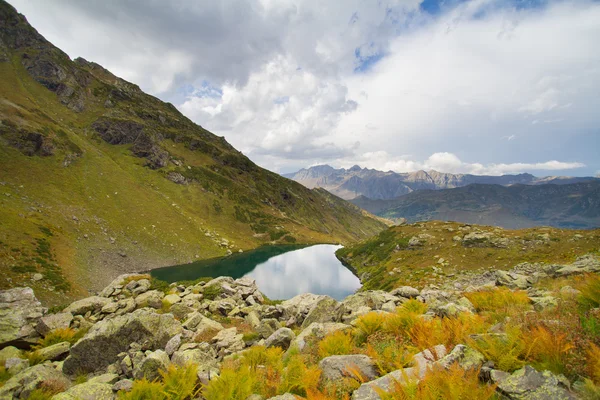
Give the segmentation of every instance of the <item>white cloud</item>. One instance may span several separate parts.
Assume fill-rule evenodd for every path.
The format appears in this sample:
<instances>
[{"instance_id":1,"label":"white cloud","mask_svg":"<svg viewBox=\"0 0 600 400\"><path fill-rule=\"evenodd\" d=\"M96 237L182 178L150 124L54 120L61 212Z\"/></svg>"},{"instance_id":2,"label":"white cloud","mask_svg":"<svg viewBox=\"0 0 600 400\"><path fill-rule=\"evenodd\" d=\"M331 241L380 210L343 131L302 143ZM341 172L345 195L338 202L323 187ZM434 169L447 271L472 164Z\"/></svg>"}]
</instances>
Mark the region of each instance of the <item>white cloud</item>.
<instances>
[{"instance_id":1,"label":"white cloud","mask_svg":"<svg viewBox=\"0 0 600 400\"><path fill-rule=\"evenodd\" d=\"M196 122L226 139L258 163L270 169L288 171L316 163L347 164L354 160L370 159L383 151L390 157L383 163L403 170L428 164L450 169L493 171L533 170L555 166L535 160L573 159L588 166L585 174L593 174L600 164L595 151L600 123L600 58L596 47L600 33L600 3L586 0L554 1L530 8L519 8L501 0L473 0L443 7L441 15L432 16L419 10L420 0L330 0L231 0L226 6L219 2L132 0L121 2L11 0L46 37L73 56L81 56L97 62L175 105ZM380 58L358 74L356 68ZM467 165L461 159L478 161ZM566 168L574 163L557 164Z\"/></svg>"},{"instance_id":2,"label":"white cloud","mask_svg":"<svg viewBox=\"0 0 600 400\"><path fill-rule=\"evenodd\" d=\"M466 173L480 175L493 175L514 174L529 171L541 171L539 172L572 170L585 167L585 164L577 162L564 162L553 160L544 162L530 163L512 163L486 164L465 162L460 159L454 154L446 152L435 153L431 155L426 159L422 161L410 160L410 157L404 156L400 159L396 159L388 153L384 151L363 154L361 158L346 162L339 165L341 167L348 168L355 164L365 167L386 171L390 170L396 172L410 172L420 170L434 170L443 172L458 173Z\"/></svg>"}]
</instances>

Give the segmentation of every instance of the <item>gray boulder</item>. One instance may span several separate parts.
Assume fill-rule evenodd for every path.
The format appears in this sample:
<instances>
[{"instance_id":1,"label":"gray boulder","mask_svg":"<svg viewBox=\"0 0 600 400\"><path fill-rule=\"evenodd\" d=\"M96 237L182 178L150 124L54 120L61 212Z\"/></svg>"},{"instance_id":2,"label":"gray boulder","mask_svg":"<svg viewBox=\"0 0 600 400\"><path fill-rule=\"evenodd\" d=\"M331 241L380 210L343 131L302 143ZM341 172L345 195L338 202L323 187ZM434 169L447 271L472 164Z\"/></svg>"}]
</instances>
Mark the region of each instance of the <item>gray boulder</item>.
<instances>
[{"instance_id":1,"label":"gray boulder","mask_svg":"<svg viewBox=\"0 0 600 400\"><path fill-rule=\"evenodd\" d=\"M133 373L134 379L138 380L145 378L150 381L157 379L160 377L159 371L165 371L170 363L169 357L165 351L161 350L157 350L149 354L148 353L142 362L134 364Z\"/></svg>"},{"instance_id":2,"label":"gray boulder","mask_svg":"<svg viewBox=\"0 0 600 400\"><path fill-rule=\"evenodd\" d=\"M243 350L245 346L245 342L243 340L243 334L237 334L237 328L234 327L222 330L210 341L215 345L215 346L220 355L222 356L234 353Z\"/></svg>"},{"instance_id":3,"label":"gray boulder","mask_svg":"<svg viewBox=\"0 0 600 400\"><path fill-rule=\"evenodd\" d=\"M198 334L201 334L210 330L216 331L220 331L225 328L219 323L202 315L202 314L198 312L194 312L188 315L188 319L182 324L183 328L194 331Z\"/></svg>"},{"instance_id":4,"label":"gray boulder","mask_svg":"<svg viewBox=\"0 0 600 400\"><path fill-rule=\"evenodd\" d=\"M298 399L293 395L289 393L285 393L285 394L272 397L266 400L294 400Z\"/></svg>"},{"instance_id":5,"label":"gray boulder","mask_svg":"<svg viewBox=\"0 0 600 400\"><path fill-rule=\"evenodd\" d=\"M288 349L295 336L294 332L288 328L280 328L271 335L265 340L265 347L279 347L284 351Z\"/></svg>"},{"instance_id":6,"label":"gray boulder","mask_svg":"<svg viewBox=\"0 0 600 400\"><path fill-rule=\"evenodd\" d=\"M327 357L320 361L319 367L322 371L322 380L335 382L347 376L354 377L358 372L365 381L371 381L379 376L377 369L373 361L367 355L336 355Z\"/></svg>"},{"instance_id":7,"label":"gray boulder","mask_svg":"<svg viewBox=\"0 0 600 400\"><path fill-rule=\"evenodd\" d=\"M40 318L36 326L36 329L39 334L43 336L56 329L62 329L69 328L71 323L73 320L73 315L68 312L62 312L60 313L47 315Z\"/></svg>"},{"instance_id":8,"label":"gray boulder","mask_svg":"<svg viewBox=\"0 0 600 400\"><path fill-rule=\"evenodd\" d=\"M352 396L352 400L380 400L381 396L377 392L382 391L387 392L393 389L396 382L402 384L414 380L418 380L417 371L413 368L407 368L394 371L379 378L362 384L358 389L353 392Z\"/></svg>"},{"instance_id":9,"label":"gray boulder","mask_svg":"<svg viewBox=\"0 0 600 400\"><path fill-rule=\"evenodd\" d=\"M35 328L39 320L42 316L45 310L35 296L32 288L14 288L8 290L0 291L0 348L7 346L14 346L20 348L28 348L39 339L39 335Z\"/></svg>"},{"instance_id":10,"label":"gray boulder","mask_svg":"<svg viewBox=\"0 0 600 400\"><path fill-rule=\"evenodd\" d=\"M160 309L162 306L162 300L165 294L157 290L152 290L141 294L136 297L135 300L136 308L153 307L151 308Z\"/></svg>"},{"instance_id":11,"label":"gray boulder","mask_svg":"<svg viewBox=\"0 0 600 400\"><path fill-rule=\"evenodd\" d=\"M57 361L66 358L69 352L71 346L69 342L62 342L37 350L36 353L44 360Z\"/></svg>"},{"instance_id":12,"label":"gray boulder","mask_svg":"<svg viewBox=\"0 0 600 400\"><path fill-rule=\"evenodd\" d=\"M0 350L0 366L4 366L5 362L10 358L23 358L22 351L13 346L8 346Z\"/></svg>"},{"instance_id":13,"label":"gray boulder","mask_svg":"<svg viewBox=\"0 0 600 400\"><path fill-rule=\"evenodd\" d=\"M103 307L112 302L112 300L105 297L96 296L92 296L74 302L66 308L65 308L64 312L69 313L73 315L84 315L88 312L97 312L101 311Z\"/></svg>"},{"instance_id":14,"label":"gray boulder","mask_svg":"<svg viewBox=\"0 0 600 400\"><path fill-rule=\"evenodd\" d=\"M169 339L182 331L181 324L175 320L172 314L158 314L146 309L141 309L128 314L99 322L92 327L88 333L71 348L70 356L65 360L63 370L70 375L77 373L98 371L117 361L117 355L128 350L131 343L140 343L144 349L151 350L164 348Z\"/></svg>"},{"instance_id":15,"label":"gray boulder","mask_svg":"<svg viewBox=\"0 0 600 400\"><path fill-rule=\"evenodd\" d=\"M492 370L490 374L492 382L497 383L497 391L510 400L545 400L549 399L558 400L575 400L576 398L573 394L569 392L569 381L562 375L555 375L549 371L545 371L539 372L529 365L511 374L502 371Z\"/></svg>"},{"instance_id":16,"label":"gray boulder","mask_svg":"<svg viewBox=\"0 0 600 400\"><path fill-rule=\"evenodd\" d=\"M532 277L520 274L511 271L507 271L498 270L496 273L496 284L498 285L505 286L512 289L526 289L532 286L535 281Z\"/></svg>"},{"instance_id":17,"label":"gray boulder","mask_svg":"<svg viewBox=\"0 0 600 400\"><path fill-rule=\"evenodd\" d=\"M70 381L60 372L52 366L44 364L39 364L22 371L8 380L0 389L0 399L28 398L32 391L39 387L43 382L51 382L56 385L63 385L67 389L70 385Z\"/></svg>"},{"instance_id":18,"label":"gray boulder","mask_svg":"<svg viewBox=\"0 0 600 400\"><path fill-rule=\"evenodd\" d=\"M313 323L304 329L291 343L290 348L296 348L301 351L303 350L306 345L306 341L310 336L314 336L321 339L327 335L336 331L341 330L351 329L353 327L347 324L337 323Z\"/></svg>"},{"instance_id":19,"label":"gray boulder","mask_svg":"<svg viewBox=\"0 0 600 400\"><path fill-rule=\"evenodd\" d=\"M415 298L419 296L420 292L418 289L408 286L402 286L391 291L390 294L394 296L402 297L410 299Z\"/></svg>"},{"instance_id":20,"label":"gray boulder","mask_svg":"<svg viewBox=\"0 0 600 400\"><path fill-rule=\"evenodd\" d=\"M110 400L115 398L112 388L112 385L107 383L91 382L86 382L72 387L65 392L56 395L51 399L56 400Z\"/></svg>"},{"instance_id":21,"label":"gray boulder","mask_svg":"<svg viewBox=\"0 0 600 400\"><path fill-rule=\"evenodd\" d=\"M217 355L214 349L206 344L200 345L197 348L177 351L173 354L171 361L178 366L183 366L189 363L192 363L198 365L198 369L204 371L217 367Z\"/></svg>"},{"instance_id":22,"label":"gray boulder","mask_svg":"<svg viewBox=\"0 0 600 400\"><path fill-rule=\"evenodd\" d=\"M317 322L321 323L328 322L340 322L343 311L343 307L334 299L326 295L325 297L316 302L314 306L306 316L302 323L301 327L304 328L308 327L312 323Z\"/></svg>"},{"instance_id":23,"label":"gray boulder","mask_svg":"<svg viewBox=\"0 0 600 400\"><path fill-rule=\"evenodd\" d=\"M132 390L133 386L133 381L129 379L122 379L114 384L111 389L116 392L121 391L128 392Z\"/></svg>"}]
</instances>

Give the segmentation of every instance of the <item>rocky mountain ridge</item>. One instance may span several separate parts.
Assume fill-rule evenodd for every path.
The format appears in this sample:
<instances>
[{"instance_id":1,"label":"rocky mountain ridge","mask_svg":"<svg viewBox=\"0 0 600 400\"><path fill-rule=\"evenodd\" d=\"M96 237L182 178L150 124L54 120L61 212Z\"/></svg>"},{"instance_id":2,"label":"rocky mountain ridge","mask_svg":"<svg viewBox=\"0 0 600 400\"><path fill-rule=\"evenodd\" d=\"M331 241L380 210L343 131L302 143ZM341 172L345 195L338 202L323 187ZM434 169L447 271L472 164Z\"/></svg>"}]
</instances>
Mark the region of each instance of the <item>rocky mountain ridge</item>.
<instances>
[{"instance_id":1,"label":"rocky mountain ridge","mask_svg":"<svg viewBox=\"0 0 600 400\"><path fill-rule=\"evenodd\" d=\"M393 318L415 307L422 308L422 316L415 314L416 321L439 321L478 316L479 311L469 299L477 300L477 294L511 290L525 290L532 312L542 313L567 300L534 285L544 279L560 279L600 271L600 258L596 255L587 255L568 265L522 264L509 271L490 271L461 282L450 281L443 287L429 286L419 289L403 285L389 292L379 290L360 292L338 302L327 296L303 294L277 304L269 304L251 279L222 277L186 286L174 284L159 289L146 275L124 275L119 277L97 295L76 301L57 313L48 313L37 300L30 288L16 288L0 292L0 325L4 328L0 337L0 361L11 377L0 388L0 397L17 399L43 395L56 399L109 399L124 395L149 381L165 379L165 371L192 368L200 392L179 398L222 399L210 389L227 376L233 365L263 354L259 365L270 368L268 352L293 358L306 353L307 358L316 344L349 334L369 335L365 321L370 318ZM306 385L326 391L330 384L350 384L351 370L360 377L355 386L339 386L355 400L381 399L384 392L398 390L397 384L404 385L424 379L433 370L445 371L460 368L466 371L478 371L482 387L491 395L494 389L508 399L528 399L545 394L557 399L577 399L579 395L564 376L527 365L513 373L504 371L479 350L478 341L503 335L501 326L496 326L486 333L479 333L466 344L454 342L437 344L412 355L405 368L385 372L378 360L363 353L322 356L313 368L321 378ZM33 352L22 352L43 338L55 337L70 331L81 332L80 338L34 348ZM275 399L296 399L308 396L302 386L284 387ZM240 385L239 379L226 385Z\"/></svg>"},{"instance_id":2,"label":"rocky mountain ridge","mask_svg":"<svg viewBox=\"0 0 600 400\"><path fill-rule=\"evenodd\" d=\"M590 229L600 227L600 181L589 181L570 184L517 185L507 186L480 184L473 184L459 188L440 190L419 190L394 199L384 200L372 200L362 196L352 199L352 203L376 215L393 220L401 219L411 222L433 220L458 221L468 223L497 226L509 229L518 229L539 226L549 226L576 229Z\"/></svg>"},{"instance_id":3,"label":"rocky mountain ridge","mask_svg":"<svg viewBox=\"0 0 600 400\"><path fill-rule=\"evenodd\" d=\"M222 256L270 243L348 243L378 232L386 226L358 208L321 189L309 190L303 186L257 166L225 140L189 120L173 106L143 92L135 85L117 77L100 65L80 58L73 60L43 37L10 4L0 0L0 267L0 288L31 285L45 304L57 304L98 289L120 274Z\"/></svg>"},{"instance_id":4,"label":"rocky mountain ridge","mask_svg":"<svg viewBox=\"0 0 600 400\"><path fill-rule=\"evenodd\" d=\"M419 190L437 190L461 187L473 184L495 184L505 186L518 184L531 185L554 184L566 184L600 180L593 177L570 177L556 176L538 177L525 173L513 175L492 176L444 173L432 170L403 173L398 173L391 171L386 172L373 169L363 168L356 165L348 169L336 169L328 165L320 165L282 175L300 183L310 188L321 187L342 198L349 200L363 196L373 200L389 200Z\"/></svg>"}]
</instances>

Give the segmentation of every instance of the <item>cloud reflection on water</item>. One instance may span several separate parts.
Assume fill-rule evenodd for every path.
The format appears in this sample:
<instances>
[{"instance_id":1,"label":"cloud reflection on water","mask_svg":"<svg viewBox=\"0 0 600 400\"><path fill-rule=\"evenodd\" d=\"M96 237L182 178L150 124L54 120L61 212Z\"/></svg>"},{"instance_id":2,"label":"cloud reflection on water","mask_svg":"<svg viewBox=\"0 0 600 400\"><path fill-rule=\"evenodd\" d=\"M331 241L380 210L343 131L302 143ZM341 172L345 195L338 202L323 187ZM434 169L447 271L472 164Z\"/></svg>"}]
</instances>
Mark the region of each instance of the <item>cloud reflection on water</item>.
<instances>
[{"instance_id":1,"label":"cloud reflection on water","mask_svg":"<svg viewBox=\"0 0 600 400\"><path fill-rule=\"evenodd\" d=\"M317 245L276 256L258 265L250 272L246 276L256 280L259 289L271 299L287 299L302 293L326 294L336 299L340 300L353 293L360 287L360 281L352 272L342 265L334 254L336 250L343 246L323 245Z\"/></svg>"}]
</instances>

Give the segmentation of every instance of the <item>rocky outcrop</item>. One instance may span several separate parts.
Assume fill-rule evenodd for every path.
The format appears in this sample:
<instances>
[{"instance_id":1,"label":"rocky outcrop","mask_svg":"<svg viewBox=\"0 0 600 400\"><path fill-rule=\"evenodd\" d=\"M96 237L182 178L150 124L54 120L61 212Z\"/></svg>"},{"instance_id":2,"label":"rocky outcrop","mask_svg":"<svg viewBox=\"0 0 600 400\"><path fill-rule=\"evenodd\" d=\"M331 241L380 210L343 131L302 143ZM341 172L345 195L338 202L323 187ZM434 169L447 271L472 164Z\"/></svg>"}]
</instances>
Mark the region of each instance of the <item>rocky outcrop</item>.
<instances>
[{"instance_id":1,"label":"rocky outcrop","mask_svg":"<svg viewBox=\"0 0 600 400\"><path fill-rule=\"evenodd\" d=\"M20 372L8 380L0 389L0 398L5 399L16 398L27 399L32 391L36 389L45 382L51 382L55 385L60 385L66 388L70 387L70 382L62 373L52 366L41 364L26 369Z\"/></svg>"},{"instance_id":2,"label":"rocky outcrop","mask_svg":"<svg viewBox=\"0 0 600 400\"><path fill-rule=\"evenodd\" d=\"M112 144L132 144L131 151L136 156L147 159L147 165L154 169L166 166L170 157L168 152L157 144L164 139L162 136L154 137L145 131L144 125L130 120L122 120L111 118L103 117L93 123L92 127L105 142Z\"/></svg>"},{"instance_id":3,"label":"rocky outcrop","mask_svg":"<svg viewBox=\"0 0 600 400\"><path fill-rule=\"evenodd\" d=\"M15 288L0 292L0 348L8 346L15 346L21 348L28 348L39 339L39 335L35 328L43 314L45 310L35 296L33 290L29 288Z\"/></svg>"},{"instance_id":4,"label":"rocky outcrop","mask_svg":"<svg viewBox=\"0 0 600 400\"><path fill-rule=\"evenodd\" d=\"M510 374L502 371L494 370L490 374L492 382L497 384L497 390L506 398L512 400L543 400L547 399L564 400L576 400L575 396L569 392L569 381L562 375L558 376L549 371L545 371L539 372L531 366L525 366L525 367Z\"/></svg>"},{"instance_id":5,"label":"rocky outcrop","mask_svg":"<svg viewBox=\"0 0 600 400\"><path fill-rule=\"evenodd\" d=\"M65 360L64 367L65 373L70 374L99 371L117 360L118 354L129 349L131 343L141 343L145 349L150 350L164 348L169 339L182 331L181 324L175 320L172 314L158 314L147 309L140 309L129 314L102 321L93 326L87 334L72 347L69 357Z\"/></svg>"}]
</instances>

